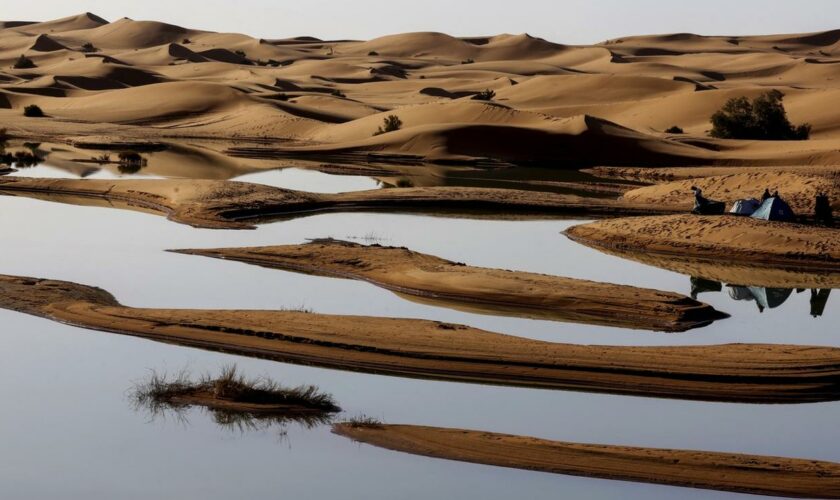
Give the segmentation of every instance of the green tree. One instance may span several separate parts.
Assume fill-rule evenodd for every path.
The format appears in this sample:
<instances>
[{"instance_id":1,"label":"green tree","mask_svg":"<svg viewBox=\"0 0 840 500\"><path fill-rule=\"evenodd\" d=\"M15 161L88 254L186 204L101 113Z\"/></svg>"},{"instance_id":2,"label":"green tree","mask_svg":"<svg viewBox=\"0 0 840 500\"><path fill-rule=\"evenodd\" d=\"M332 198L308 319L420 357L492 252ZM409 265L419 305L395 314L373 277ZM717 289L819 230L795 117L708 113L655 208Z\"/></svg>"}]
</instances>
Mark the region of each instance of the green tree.
<instances>
[{"instance_id":1,"label":"green tree","mask_svg":"<svg viewBox=\"0 0 840 500\"><path fill-rule=\"evenodd\" d=\"M811 127L808 123L797 126L792 125L788 119L783 103L784 94L777 90L772 90L761 95L751 101L745 97L731 98L723 107L711 117L713 127L710 133L712 137L727 139L771 140L807 140L810 135Z\"/></svg>"}]
</instances>

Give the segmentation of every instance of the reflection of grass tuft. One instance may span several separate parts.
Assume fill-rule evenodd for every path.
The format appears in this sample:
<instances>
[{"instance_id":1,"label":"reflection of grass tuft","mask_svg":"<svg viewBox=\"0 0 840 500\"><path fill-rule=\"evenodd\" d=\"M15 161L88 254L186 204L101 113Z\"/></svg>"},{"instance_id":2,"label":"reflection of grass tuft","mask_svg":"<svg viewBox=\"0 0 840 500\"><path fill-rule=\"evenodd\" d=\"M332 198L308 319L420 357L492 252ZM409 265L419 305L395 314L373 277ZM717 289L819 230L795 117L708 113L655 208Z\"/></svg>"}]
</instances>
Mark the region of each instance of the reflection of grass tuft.
<instances>
[{"instance_id":1,"label":"reflection of grass tuft","mask_svg":"<svg viewBox=\"0 0 840 500\"><path fill-rule=\"evenodd\" d=\"M203 406L212 416L215 422L224 427L240 431L264 429L276 425L284 426L289 423L299 423L308 428L331 422L331 414L340 411L332 396L321 392L314 386L303 386L288 388L267 378L248 379L239 373L236 366L227 366L216 379L206 375L195 381L191 380L189 373L184 370L172 376L152 372L147 380L135 386L130 397L136 409L146 409L154 417L165 416L172 411L179 420L185 420L185 412L192 406Z\"/></svg>"}]
</instances>

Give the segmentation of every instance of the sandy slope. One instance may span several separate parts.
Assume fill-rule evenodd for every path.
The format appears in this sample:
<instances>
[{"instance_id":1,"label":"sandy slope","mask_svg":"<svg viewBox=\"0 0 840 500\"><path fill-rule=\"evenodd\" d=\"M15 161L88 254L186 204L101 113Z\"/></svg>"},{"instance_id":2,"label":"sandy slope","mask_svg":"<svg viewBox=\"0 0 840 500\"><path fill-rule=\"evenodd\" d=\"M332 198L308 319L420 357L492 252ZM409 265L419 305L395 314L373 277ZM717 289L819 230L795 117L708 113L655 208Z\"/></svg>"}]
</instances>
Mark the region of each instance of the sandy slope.
<instances>
[{"instance_id":1,"label":"sandy slope","mask_svg":"<svg viewBox=\"0 0 840 500\"><path fill-rule=\"evenodd\" d=\"M469 430L401 425L339 423L333 426L333 432L359 442L396 451L437 458L504 467L561 474L581 476L795 498L840 498L840 464L822 461L705 451L663 449L551 441L537 438Z\"/></svg>"},{"instance_id":2,"label":"sandy slope","mask_svg":"<svg viewBox=\"0 0 840 500\"><path fill-rule=\"evenodd\" d=\"M840 399L840 348L753 344L676 347L629 347L558 344L487 332L470 327L423 320L327 315L288 311L253 311L141 309L122 306L106 291L73 283L0 275L0 307L85 328L135 336L165 342L275 360L374 373L456 381L672 398L721 401L797 403Z\"/></svg>"},{"instance_id":3,"label":"sandy slope","mask_svg":"<svg viewBox=\"0 0 840 500\"><path fill-rule=\"evenodd\" d=\"M126 137L172 135L289 139L327 151L363 150L413 154L435 158L491 157L514 162L540 161L569 166L596 165L797 164L840 165L840 116L828 103L840 96L840 50L835 32L755 37L708 37L684 34L624 38L590 46L567 46L523 34L460 38L438 33L401 33L367 41L324 41L309 37L265 40L234 33L214 33L151 21L121 19L111 22L87 13L50 22L0 22L0 122L22 135L42 134L50 137L105 132ZM709 127L709 116L729 98L742 95L754 96L771 87L784 91L791 119L813 123L813 141L786 144L697 140ZM403 131L372 137L386 115L397 114L404 122ZM51 116L41 120L23 119L20 108L35 103ZM470 97L485 88L497 92L493 102L473 102ZM12 69L13 62L22 54L32 59L35 68ZM672 137L661 132L670 125L681 125L690 135Z\"/></svg>"},{"instance_id":4,"label":"sandy slope","mask_svg":"<svg viewBox=\"0 0 840 500\"><path fill-rule=\"evenodd\" d=\"M598 248L615 249L624 252L634 252L691 258L718 259L729 262L745 262L756 267L806 269L836 272L840 269L840 230L800 225L789 223L770 222L744 217L726 215L722 216L674 215L615 219L571 227L565 233L576 241Z\"/></svg>"},{"instance_id":5,"label":"sandy slope","mask_svg":"<svg viewBox=\"0 0 840 500\"><path fill-rule=\"evenodd\" d=\"M748 198L760 199L764 189L769 189L771 193L778 192L797 214L813 216L816 196L821 193L827 193L835 211L840 210L840 173L834 177L775 171L754 171L752 172L677 181L641 188L624 193L622 199L628 202L645 204L658 203L671 206L677 209L689 210L693 207L694 199L691 187L695 186L703 189L703 195L709 198L726 202L729 209L736 200Z\"/></svg>"},{"instance_id":6,"label":"sandy slope","mask_svg":"<svg viewBox=\"0 0 840 500\"><path fill-rule=\"evenodd\" d=\"M0 178L0 194L24 196L58 202L134 210L166 216L173 221L198 227L220 229L250 229L256 223L326 211L393 210L420 211L431 213L490 214L498 216L555 216L578 215L599 216L625 214L672 213L667 207L627 204L611 199L600 199L553 193L502 189L459 187L439 187L388 189L332 194L317 194L243 182L182 179L140 180L45 179L18 177Z\"/></svg>"},{"instance_id":7,"label":"sandy slope","mask_svg":"<svg viewBox=\"0 0 840 500\"><path fill-rule=\"evenodd\" d=\"M427 302L464 308L484 313L599 324L629 328L664 331L682 331L707 324L725 316L709 306L676 294L647 289L530 273L475 267L396 247L370 246L335 240L317 240L308 244L253 248L182 250L178 252L240 261L267 267L319 275L362 280L406 296L416 296Z\"/></svg>"}]
</instances>

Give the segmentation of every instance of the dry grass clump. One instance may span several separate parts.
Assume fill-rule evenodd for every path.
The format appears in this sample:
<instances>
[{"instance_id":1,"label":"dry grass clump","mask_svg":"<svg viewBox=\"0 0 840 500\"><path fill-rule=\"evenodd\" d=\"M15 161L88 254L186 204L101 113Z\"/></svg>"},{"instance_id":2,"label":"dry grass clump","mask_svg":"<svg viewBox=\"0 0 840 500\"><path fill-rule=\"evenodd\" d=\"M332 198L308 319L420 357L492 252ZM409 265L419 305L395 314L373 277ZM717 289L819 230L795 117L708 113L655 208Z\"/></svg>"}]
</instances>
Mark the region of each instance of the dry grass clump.
<instances>
[{"instance_id":1,"label":"dry grass clump","mask_svg":"<svg viewBox=\"0 0 840 500\"><path fill-rule=\"evenodd\" d=\"M382 421L376 418L365 415L359 415L345 422L342 422L341 425L344 425L350 428L381 428L385 425Z\"/></svg>"},{"instance_id":2,"label":"dry grass clump","mask_svg":"<svg viewBox=\"0 0 840 500\"><path fill-rule=\"evenodd\" d=\"M314 386L285 387L274 381L264 377L249 379L240 373L234 364L223 368L219 376L214 378L208 374L195 381L191 379L189 372L183 371L171 376L153 371L147 380L136 385L130 395L135 408L148 410L153 417L165 415L173 411L179 419L184 419L184 411L193 406L202 406L210 412L218 424L243 431L262 429L276 424L299 423L307 427L328 423L331 419L329 415L341 411L332 396L321 392Z\"/></svg>"}]
</instances>

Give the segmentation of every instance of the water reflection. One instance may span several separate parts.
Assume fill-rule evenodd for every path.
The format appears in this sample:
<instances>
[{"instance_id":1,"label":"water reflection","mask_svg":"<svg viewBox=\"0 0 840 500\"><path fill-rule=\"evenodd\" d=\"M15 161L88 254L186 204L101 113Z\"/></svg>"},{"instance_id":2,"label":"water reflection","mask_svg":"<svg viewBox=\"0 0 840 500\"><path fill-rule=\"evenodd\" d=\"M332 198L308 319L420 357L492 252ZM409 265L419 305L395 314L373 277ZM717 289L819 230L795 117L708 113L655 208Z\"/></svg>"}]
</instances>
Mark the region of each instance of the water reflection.
<instances>
[{"instance_id":1,"label":"water reflection","mask_svg":"<svg viewBox=\"0 0 840 500\"><path fill-rule=\"evenodd\" d=\"M806 289L781 288L754 286L726 285L728 296L734 301L754 301L760 314L767 310L779 308L789 299L794 292L803 293ZM815 318L820 317L824 314L832 289L828 288L820 289L811 288L810 293L810 314ZM719 281L693 276L690 279L692 298L697 299L700 293L723 292L724 284Z\"/></svg>"},{"instance_id":2,"label":"water reflection","mask_svg":"<svg viewBox=\"0 0 840 500\"><path fill-rule=\"evenodd\" d=\"M297 424L306 429L331 423L335 414L341 410L335 403L331 395L321 392L314 386L287 388L267 378L247 379L238 372L235 364L222 369L221 373L216 379L206 375L195 381L191 380L189 373L185 369L173 376L152 372L149 377L132 388L129 397L134 411L147 413L151 421L172 418L184 425L189 425L188 412L195 407L210 415L216 424L227 430L241 433L267 430L276 427L283 433L289 424Z\"/></svg>"}]
</instances>

